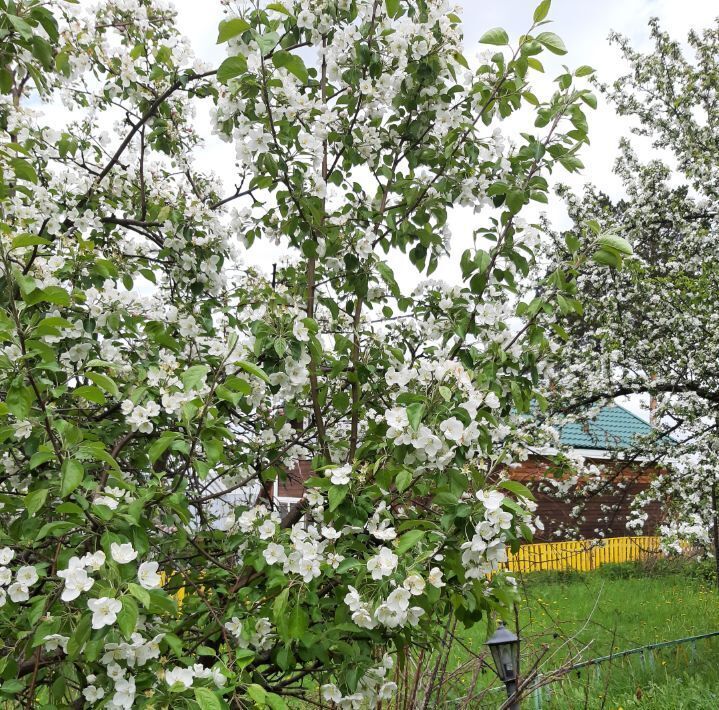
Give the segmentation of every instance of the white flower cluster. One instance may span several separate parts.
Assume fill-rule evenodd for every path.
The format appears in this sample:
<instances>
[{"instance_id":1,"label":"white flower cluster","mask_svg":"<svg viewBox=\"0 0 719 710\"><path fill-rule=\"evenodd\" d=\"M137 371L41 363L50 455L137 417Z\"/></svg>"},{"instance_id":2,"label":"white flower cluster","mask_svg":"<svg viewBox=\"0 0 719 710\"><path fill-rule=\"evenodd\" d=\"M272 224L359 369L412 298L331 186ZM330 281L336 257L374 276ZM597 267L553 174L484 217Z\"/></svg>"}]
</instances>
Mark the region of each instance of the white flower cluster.
<instances>
[{"instance_id":1,"label":"white flower cluster","mask_svg":"<svg viewBox=\"0 0 719 710\"><path fill-rule=\"evenodd\" d=\"M159 658L160 654L160 643L164 635L160 634L148 640L144 639L142 635L136 632L132 634L130 642L112 643L106 643L100 662L105 668L106 677L113 685L112 695L104 706L114 710L127 709L133 707L136 695L136 685L132 670L137 667L142 667L151 660ZM86 679L87 685L83 690L83 694L87 702L96 703L102 700L106 694L106 690L95 675L89 675Z\"/></svg>"},{"instance_id":2,"label":"white flower cluster","mask_svg":"<svg viewBox=\"0 0 719 710\"><path fill-rule=\"evenodd\" d=\"M121 407L122 413L127 417L127 421L134 431L148 434L152 432L154 427L152 419L160 415L161 409L157 402L149 401L142 405L136 405L130 400L123 400Z\"/></svg>"},{"instance_id":3,"label":"white flower cluster","mask_svg":"<svg viewBox=\"0 0 719 710\"><path fill-rule=\"evenodd\" d=\"M394 661L390 655L385 654L380 665L369 669L360 679L355 692L344 697L339 689L333 682L322 685L320 690L323 700L332 703L342 710L360 710L377 706L384 701L392 700L397 691L397 683L387 680L387 676L394 666Z\"/></svg>"},{"instance_id":4,"label":"white flower cluster","mask_svg":"<svg viewBox=\"0 0 719 710\"><path fill-rule=\"evenodd\" d=\"M258 619L255 623L253 631L245 633L243 623L238 617L234 616L230 621L225 623L225 628L236 638L238 646L242 648L252 647L256 650L261 651L271 648L275 635L272 631L272 626L268 618L264 617Z\"/></svg>"},{"instance_id":5,"label":"white flower cluster","mask_svg":"<svg viewBox=\"0 0 719 710\"><path fill-rule=\"evenodd\" d=\"M368 519L367 526L367 530L372 537L378 540L385 541L391 541L397 537L397 533L392 524L392 521L389 516L390 512L385 501L380 501L372 516Z\"/></svg>"},{"instance_id":6,"label":"white flower cluster","mask_svg":"<svg viewBox=\"0 0 719 710\"><path fill-rule=\"evenodd\" d=\"M192 687L195 680L201 680L210 679L217 687L221 687L225 685L227 680L220 667L216 666L211 668L207 668L201 664L195 664L191 667L185 667L177 666L165 672L165 682L171 687L177 684L186 689Z\"/></svg>"},{"instance_id":7,"label":"white flower cluster","mask_svg":"<svg viewBox=\"0 0 719 710\"><path fill-rule=\"evenodd\" d=\"M475 527L475 533L472 539L461 546L462 552L462 562L466 569L467 578L480 578L498 569L500 565L508 560L505 531L512 529L513 515L501 508L506 498L502 493L496 490L478 492L477 497L484 506L485 516Z\"/></svg>"},{"instance_id":8,"label":"white flower cluster","mask_svg":"<svg viewBox=\"0 0 719 710\"><path fill-rule=\"evenodd\" d=\"M57 576L64 581L64 588L60 598L64 601L73 601L93 587L94 581L87 571L97 572L107 560L104 551L99 550L93 553L87 553L82 558L74 556L69 559L67 568L57 572ZM93 612L93 628L98 628L115 623L116 615L121 607L119 602L113 599L103 598L99 600L88 600L88 606ZM161 578L157 571L159 566L158 562L150 561L139 564L138 573L138 580L141 586L147 589L154 589L159 587L161 583ZM113 542L110 547L112 559L119 564L127 564L135 560L138 555L130 543L119 543Z\"/></svg>"},{"instance_id":9,"label":"white flower cluster","mask_svg":"<svg viewBox=\"0 0 719 710\"><path fill-rule=\"evenodd\" d=\"M480 428L476 419L480 406L493 411L501 405L495 392L481 392L475 388L466 370L453 360L441 360L423 361L410 367L388 368L385 379L395 398L410 385L424 392L429 388L444 387L445 394L451 395L452 388L456 388L460 400L458 405L468 423L456 416L451 416L440 421L435 431L424 422L416 426L411 426L407 406L393 406L385 412L384 419L388 427L387 435L396 445L413 447L405 456L405 463L443 468L454 460L456 446L465 447L470 458L477 452Z\"/></svg>"},{"instance_id":10,"label":"white flower cluster","mask_svg":"<svg viewBox=\"0 0 719 710\"><path fill-rule=\"evenodd\" d=\"M280 523L281 519L277 511L271 510L265 505L261 503L243 511L237 518L234 511L227 512L218 522L218 527L225 531L229 531L237 529L246 534L256 533L262 540L270 539L275 533L278 524Z\"/></svg>"},{"instance_id":11,"label":"white flower cluster","mask_svg":"<svg viewBox=\"0 0 719 710\"><path fill-rule=\"evenodd\" d=\"M310 357L308 353L303 349L296 361L290 356L284 357L282 370L276 372L270 375L270 383L274 386L279 386L279 390L275 397L279 401L289 401L297 397L309 383L309 371Z\"/></svg>"},{"instance_id":12,"label":"white flower cluster","mask_svg":"<svg viewBox=\"0 0 719 710\"><path fill-rule=\"evenodd\" d=\"M98 494L94 500L95 505L104 505L112 510L116 510L121 500L128 504L133 498L127 491L117 487L110 486L106 486L99 495Z\"/></svg>"},{"instance_id":13,"label":"white flower cluster","mask_svg":"<svg viewBox=\"0 0 719 710\"><path fill-rule=\"evenodd\" d=\"M57 572L57 576L65 581L64 588L60 598L64 601L71 601L77 598L81 593L89 591L95 582L88 574L87 570L98 571L105 562L106 557L104 552L100 550L93 553L88 553L81 558L75 556L71 557L65 570L61 570Z\"/></svg>"},{"instance_id":14,"label":"white flower cluster","mask_svg":"<svg viewBox=\"0 0 719 710\"><path fill-rule=\"evenodd\" d=\"M15 582L12 581L12 572L8 566L15 558L15 551L8 547L0 548L0 607L5 605L8 597L17 604L30 600L30 589L39 579L37 571L33 565L24 565L18 568L15 573Z\"/></svg>"},{"instance_id":15,"label":"white flower cluster","mask_svg":"<svg viewBox=\"0 0 719 710\"><path fill-rule=\"evenodd\" d=\"M336 569L345 557L334 552L326 552L327 547L340 538L341 533L330 526L325 526L320 529L315 525L310 525L305 528L303 524L297 524L292 527L289 537L291 548L289 552L280 544L271 542L263 552L266 562L271 565L281 564L284 572L299 575L306 584L322 574L321 564L328 564L331 568Z\"/></svg>"},{"instance_id":16,"label":"white flower cluster","mask_svg":"<svg viewBox=\"0 0 719 710\"><path fill-rule=\"evenodd\" d=\"M11 548L5 547L0 549L0 607L5 605L8 596L13 603L20 603L28 601L30 597L30 588L38 582L39 576L35 567L30 565L20 566L15 573L15 580L12 581L12 571L7 567L15 557L15 553ZM5 591L5 585L9 585Z\"/></svg>"},{"instance_id":17,"label":"white flower cluster","mask_svg":"<svg viewBox=\"0 0 719 710\"><path fill-rule=\"evenodd\" d=\"M444 586L441 569L434 567L429 574L426 581L419 573L412 573L405 578L401 586L394 588L386 598L373 605L367 601L363 601L357 589L352 586L348 586L348 591L344 598L345 603L351 612L352 621L362 628L373 629L380 625L388 629L393 629L407 625L416 626L425 612L421 606L410 606L411 599L424 593L427 582L438 589ZM395 570L397 558L393 554L394 560L389 559L387 554L381 554L388 548L383 548L377 556L389 561L387 566L392 568L387 574L391 574Z\"/></svg>"}]
</instances>

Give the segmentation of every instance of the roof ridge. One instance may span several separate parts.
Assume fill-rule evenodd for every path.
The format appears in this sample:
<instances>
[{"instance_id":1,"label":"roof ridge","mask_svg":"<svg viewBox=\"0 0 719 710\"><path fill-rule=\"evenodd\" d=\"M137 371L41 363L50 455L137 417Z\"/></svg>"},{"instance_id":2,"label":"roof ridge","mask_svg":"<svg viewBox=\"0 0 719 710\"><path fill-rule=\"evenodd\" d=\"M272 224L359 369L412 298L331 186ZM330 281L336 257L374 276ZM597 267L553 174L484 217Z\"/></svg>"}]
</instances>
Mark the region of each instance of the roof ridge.
<instances>
[{"instance_id":1,"label":"roof ridge","mask_svg":"<svg viewBox=\"0 0 719 710\"><path fill-rule=\"evenodd\" d=\"M652 424L651 421L647 421L623 405L615 401L613 405L621 409L635 419L651 429L656 431L660 431L657 427Z\"/></svg>"}]
</instances>

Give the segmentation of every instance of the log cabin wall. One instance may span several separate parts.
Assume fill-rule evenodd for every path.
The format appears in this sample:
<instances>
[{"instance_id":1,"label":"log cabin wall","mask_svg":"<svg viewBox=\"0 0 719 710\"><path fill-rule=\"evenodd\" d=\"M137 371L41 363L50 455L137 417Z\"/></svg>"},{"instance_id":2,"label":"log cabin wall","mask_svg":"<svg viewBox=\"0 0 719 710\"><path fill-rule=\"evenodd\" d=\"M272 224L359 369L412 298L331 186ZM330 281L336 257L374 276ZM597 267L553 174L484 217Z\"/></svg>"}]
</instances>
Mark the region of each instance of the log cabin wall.
<instances>
[{"instance_id":1,"label":"log cabin wall","mask_svg":"<svg viewBox=\"0 0 719 710\"><path fill-rule=\"evenodd\" d=\"M523 483L533 490L538 502L537 513L545 527L545 531L537 530L536 540L540 541L571 539L588 539L642 534L651 535L655 533L662 518L661 507L655 503L646 508L647 520L643 529L639 531L626 526L632 500L637 494L646 489L654 473L630 467L613 473L604 490L584 497L580 485L561 495L550 495L541 490L546 487L538 485L551 476L546 459L539 457L531 457L526 461L510 470L511 478ZM287 506L288 500L298 500L304 495L304 483L312 474L309 461L302 461L289 472L285 481L280 481L274 491L280 502ZM607 460L587 460L591 463L607 465ZM572 516L572 509L580 508L580 516Z\"/></svg>"}]
</instances>

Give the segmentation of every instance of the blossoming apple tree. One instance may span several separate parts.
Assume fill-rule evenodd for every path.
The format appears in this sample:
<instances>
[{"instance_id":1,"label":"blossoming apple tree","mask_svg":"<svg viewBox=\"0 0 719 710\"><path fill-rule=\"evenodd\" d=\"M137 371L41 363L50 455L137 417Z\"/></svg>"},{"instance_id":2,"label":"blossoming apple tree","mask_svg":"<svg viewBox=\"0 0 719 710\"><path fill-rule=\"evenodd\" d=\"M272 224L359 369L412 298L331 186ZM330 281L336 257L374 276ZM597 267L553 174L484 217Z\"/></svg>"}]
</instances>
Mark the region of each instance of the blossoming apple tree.
<instances>
[{"instance_id":1,"label":"blossoming apple tree","mask_svg":"<svg viewBox=\"0 0 719 710\"><path fill-rule=\"evenodd\" d=\"M564 191L575 227L556 241L555 258L561 262L600 227L627 239L635 252L620 271L607 272L598 264L584 270L576 281L584 312L568 315L561 320L569 338L554 371L551 399L558 411L578 413L618 396L641 395L652 397L657 435L644 439L628 457L639 456L661 473L635 502L635 520L638 530L646 518L645 506L659 500L669 514L664 532L670 540L685 539L719 547L717 516L717 476L719 383L716 368L717 336L717 299L719 295L717 181L719 166L716 90L719 27L690 33L686 48L651 21L652 51L646 55L635 51L624 37L614 37L631 68L629 74L604 90L620 114L636 119L636 133L651 144L659 157L644 163L627 139L623 142L615 173L622 179L626 196L616 201L596 187L589 187L581 198ZM599 255L599 261L616 263L616 255ZM602 471L588 491L601 487Z\"/></svg>"},{"instance_id":2,"label":"blossoming apple tree","mask_svg":"<svg viewBox=\"0 0 719 710\"><path fill-rule=\"evenodd\" d=\"M529 32L512 45L503 29L489 30L482 40L490 51L471 63L464 57L460 19L443 0L328 0L321 2L226 3L218 39L228 56L218 67L200 62L176 28L172 9L159 0L104 0L98 5L32 1L0 5L1 355L0 699L16 705L134 707L284 707L288 696L348 707L371 707L394 693L393 670L414 644L431 644L450 613L468 623L507 610L515 595L512 580L492 572L533 528L529 491L505 479L501 469L513 437L512 412L527 412L541 372L557 296L570 287L571 268L559 264L541 298L517 300L517 283L529 274L540 232L521 215L531 201L544 202L551 170L579 168L578 149L587 138L583 106L595 100L568 70L545 101L530 91L542 52L565 53L561 39L543 27L550 0L540 3ZM460 204L474 209L473 246L461 254L462 283L423 281L450 250L449 212ZM300 503L281 516L270 491L301 461L310 461L314 474ZM229 181L200 166L211 129L235 161ZM274 270L249 267L245 251L279 243L286 257ZM501 132L502 121L524 107L536 126L510 141Z\"/></svg>"}]
</instances>

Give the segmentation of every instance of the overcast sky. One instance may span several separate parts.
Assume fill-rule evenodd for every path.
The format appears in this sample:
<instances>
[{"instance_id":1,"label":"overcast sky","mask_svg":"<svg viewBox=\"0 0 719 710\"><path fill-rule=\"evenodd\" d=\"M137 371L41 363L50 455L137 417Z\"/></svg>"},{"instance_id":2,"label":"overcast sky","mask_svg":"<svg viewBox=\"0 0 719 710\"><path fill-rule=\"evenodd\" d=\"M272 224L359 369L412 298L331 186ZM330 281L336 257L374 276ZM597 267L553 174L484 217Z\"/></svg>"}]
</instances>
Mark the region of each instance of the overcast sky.
<instances>
[{"instance_id":1,"label":"overcast sky","mask_svg":"<svg viewBox=\"0 0 719 710\"><path fill-rule=\"evenodd\" d=\"M611 81L626 71L616 46L608 44L608 36L612 29L628 36L633 46L640 51L649 49L648 20L656 16L672 36L683 41L691 28L701 29L713 23L719 14L719 0L553 0L548 18L552 23L550 29L563 37L569 53L561 57L544 52L542 58L546 71L543 78L534 72L531 76L540 97L551 95L551 80L560 73L564 63L573 69L586 63L596 69L601 80ZM601 99L596 112L587 108L591 145L583 149L581 157L587 167L582 173L571 176L559 170L553 178L579 189L584 182L591 181L613 196L621 195L621 186L612 171L620 138L629 134L629 122L616 116L611 107L603 104ZM540 0L460 0L457 4L463 8L465 53L469 57L488 48L477 41L487 29L498 26L505 27L513 41L530 27L533 10ZM215 45L218 23L223 17L220 0L175 0L181 31L191 39L198 56L214 64L219 64L225 56L225 47ZM232 154L223 143L209 140L202 161L228 178L230 190L232 185ZM568 226L562 203L557 199L552 199L547 210L552 223L559 228ZM438 274L449 281L457 278L457 265L448 262L441 265ZM463 235L457 234L458 253L467 246ZM466 225L465 215L459 213L450 223ZM647 150L634 138L640 156L648 156ZM250 261L256 261L259 254L250 253Z\"/></svg>"},{"instance_id":2,"label":"overcast sky","mask_svg":"<svg viewBox=\"0 0 719 710\"><path fill-rule=\"evenodd\" d=\"M656 16L675 39L685 40L689 30L707 27L719 16L719 2L715 0L554 0L548 19L552 20L551 30L563 37L569 53L561 58L544 52L542 57L548 82L561 72L562 63L574 68L587 64L597 69L599 78L609 82L626 71L616 46L608 44L608 35L613 29L629 37L634 48L641 51L649 49L648 20ZM587 168L577 177L559 173L556 178L578 188L588 180L615 196L621 195L621 187L612 172L620 137L629 135L629 124L614 115L610 106L602 105L601 100L597 111L588 111L591 145L580 154ZM487 47L478 44L478 39L488 28L503 26L514 41L530 27L533 10L540 0L465 0L456 4L464 8L465 55L469 57ZM218 24L222 16L219 0L175 0L181 29L191 40L199 57L218 64L224 57L224 49L215 45ZM453 282L457 277L457 255L471 243L471 231L467 229L465 215L457 213L449 218L453 231L453 259L443 262L435 275ZM232 184L231 166L226 146L210 141L204 155L206 161ZM248 254L248 262L268 265L279 257L275 250L257 245ZM567 222L561 201L552 198L546 211L556 227L567 227ZM646 403L624 401L630 409L646 417ZM640 155L648 153L638 145ZM413 282L417 279L404 271ZM551 90L546 82L545 90Z\"/></svg>"},{"instance_id":3,"label":"overcast sky","mask_svg":"<svg viewBox=\"0 0 719 710\"><path fill-rule=\"evenodd\" d=\"M684 39L691 28L703 28L714 22L719 13L719 2L715 0L554 0L548 19L552 21L552 29L563 38L569 51L567 55L559 57L545 53L542 59L547 70L546 76L550 79L560 73L563 62L572 68L585 64L595 67L603 80L610 80L621 74L624 68L616 47L608 44L607 37L612 29L627 35L636 49L649 49L647 22L655 15L674 37ZM477 43L479 38L490 27L503 26L514 40L530 27L533 10L539 0L465 0L456 3L463 8L465 40L465 53L469 55L484 48ZM570 181L576 185L589 179L611 192L618 192L619 185L611 173L619 138L628 133L627 123L614 116L611 107L600 105L597 111L589 112L591 146L584 151L582 156L587 168L583 175ZM222 17L219 0L175 0L182 31L191 38L198 54L210 62L223 59L223 49L215 45L217 25Z\"/></svg>"}]
</instances>

